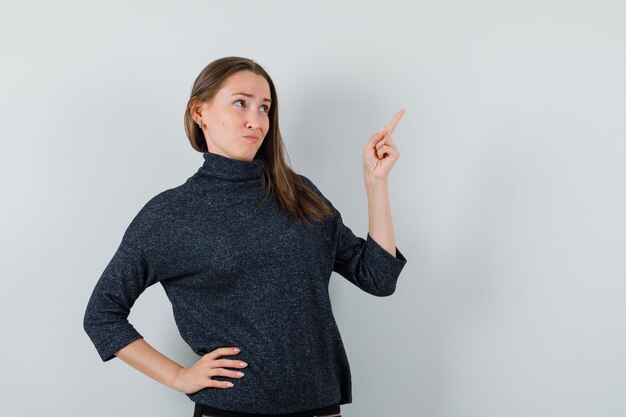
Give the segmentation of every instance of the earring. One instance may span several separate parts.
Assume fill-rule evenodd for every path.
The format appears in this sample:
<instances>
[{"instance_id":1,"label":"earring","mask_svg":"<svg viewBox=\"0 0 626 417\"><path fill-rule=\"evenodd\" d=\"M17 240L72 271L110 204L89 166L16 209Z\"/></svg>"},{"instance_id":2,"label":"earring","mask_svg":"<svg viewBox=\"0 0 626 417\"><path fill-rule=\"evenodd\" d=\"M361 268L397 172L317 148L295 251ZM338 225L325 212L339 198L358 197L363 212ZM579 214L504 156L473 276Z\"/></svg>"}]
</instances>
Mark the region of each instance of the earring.
<instances>
[{"instance_id":1,"label":"earring","mask_svg":"<svg viewBox=\"0 0 626 417\"><path fill-rule=\"evenodd\" d=\"M201 130L202 128L201 121L200 123L199 121L198 126Z\"/></svg>"}]
</instances>

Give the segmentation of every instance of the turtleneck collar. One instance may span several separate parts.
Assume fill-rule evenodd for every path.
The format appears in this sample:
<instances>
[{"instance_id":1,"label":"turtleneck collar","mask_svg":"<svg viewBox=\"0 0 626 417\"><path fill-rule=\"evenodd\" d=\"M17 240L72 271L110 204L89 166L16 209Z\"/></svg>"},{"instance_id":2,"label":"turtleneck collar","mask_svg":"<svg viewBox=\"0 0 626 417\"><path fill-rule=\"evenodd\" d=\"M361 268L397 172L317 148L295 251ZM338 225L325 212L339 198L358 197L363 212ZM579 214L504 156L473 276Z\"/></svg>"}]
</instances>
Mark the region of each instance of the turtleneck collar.
<instances>
[{"instance_id":1,"label":"turtleneck collar","mask_svg":"<svg viewBox=\"0 0 626 417\"><path fill-rule=\"evenodd\" d=\"M198 171L199 175L217 178L229 181L241 181L253 179L261 177L263 164L262 159L257 159L250 161L244 161L233 159L219 154L203 151L204 162Z\"/></svg>"}]
</instances>

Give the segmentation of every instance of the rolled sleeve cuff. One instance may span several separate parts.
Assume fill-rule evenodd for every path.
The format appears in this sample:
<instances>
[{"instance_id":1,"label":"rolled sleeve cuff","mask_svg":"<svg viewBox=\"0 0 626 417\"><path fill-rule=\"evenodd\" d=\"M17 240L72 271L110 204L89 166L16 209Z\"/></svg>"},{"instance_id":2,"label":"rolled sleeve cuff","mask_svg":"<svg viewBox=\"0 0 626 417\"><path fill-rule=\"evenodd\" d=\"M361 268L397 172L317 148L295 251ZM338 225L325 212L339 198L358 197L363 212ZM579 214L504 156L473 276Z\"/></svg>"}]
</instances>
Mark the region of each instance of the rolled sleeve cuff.
<instances>
[{"instance_id":1,"label":"rolled sleeve cuff","mask_svg":"<svg viewBox=\"0 0 626 417\"><path fill-rule=\"evenodd\" d=\"M102 340L97 346L97 350L103 362L106 362L116 357L115 353L132 342L141 338L143 338L143 336L135 330L126 329L122 331L112 332L107 338Z\"/></svg>"},{"instance_id":2,"label":"rolled sleeve cuff","mask_svg":"<svg viewBox=\"0 0 626 417\"><path fill-rule=\"evenodd\" d=\"M395 247L396 253L395 257L374 240L369 233L367 233L366 246L367 255L366 256L369 262L373 262L381 280L380 282L386 283L385 287L389 287L383 291L383 294L388 295L392 294L395 290L396 283L399 276L407 261L405 257L399 249Z\"/></svg>"}]
</instances>

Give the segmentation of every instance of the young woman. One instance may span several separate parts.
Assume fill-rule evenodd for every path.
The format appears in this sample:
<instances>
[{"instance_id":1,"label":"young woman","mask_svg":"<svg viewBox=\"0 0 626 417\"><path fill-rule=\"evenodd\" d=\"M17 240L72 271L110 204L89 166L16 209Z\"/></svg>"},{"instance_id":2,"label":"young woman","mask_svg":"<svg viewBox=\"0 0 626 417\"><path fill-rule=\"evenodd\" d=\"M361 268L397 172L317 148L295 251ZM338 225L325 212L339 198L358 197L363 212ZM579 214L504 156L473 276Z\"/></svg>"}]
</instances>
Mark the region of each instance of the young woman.
<instances>
[{"instance_id":1,"label":"young woman","mask_svg":"<svg viewBox=\"0 0 626 417\"><path fill-rule=\"evenodd\" d=\"M363 169L368 201L369 229L366 239L354 235L343 222L340 213L309 179L287 166L278 121L278 100L273 82L264 69L254 61L239 57L225 57L208 64L195 80L185 114L185 130L192 147L203 154L204 163L183 185L161 192L149 200L129 224L114 255L95 286L84 315L84 328L103 361L118 357L146 375L185 394L195 403L194 416L257 417L265 415L297 417L340 416L340 405L352 402L350 367L332 311L328 290L330 274L335 271L364 291L377 296L391 296L406 260L395 245L386 177L400 155L390 136L404 112L398 112L388 126L373 134L363 148ZM154 349L127 320L132 304L146 288L158 282L164 287L182 337L200 358L189 367L183 367Z\"/></svg>"}]
</instances>

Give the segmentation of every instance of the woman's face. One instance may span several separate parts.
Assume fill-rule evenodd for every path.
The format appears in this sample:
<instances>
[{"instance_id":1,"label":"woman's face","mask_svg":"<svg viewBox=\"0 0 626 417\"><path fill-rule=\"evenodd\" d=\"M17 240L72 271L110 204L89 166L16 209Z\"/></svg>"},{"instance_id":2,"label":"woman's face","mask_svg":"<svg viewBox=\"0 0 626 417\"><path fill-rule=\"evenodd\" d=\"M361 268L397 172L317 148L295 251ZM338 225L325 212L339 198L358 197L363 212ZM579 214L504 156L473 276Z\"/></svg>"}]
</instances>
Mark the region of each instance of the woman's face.
<instances>
[{"instance_id":1,"label":"woman's face","mask_svg":"<svg viewBox=\"0 0 626 417\"><path fill-rule=\"evenodd\" d=\"M270 125L269 114L271 99L269 84L263 76L244 70L233 74L228 78L222 88L210 102L202 103L197 107L194 115L195 123L202 122L203 130L209 152L219 154L234 159L246 161L252 161L267 134ZM255 139L247 136L255 136Z\"/></svg>"}]
</instances>

